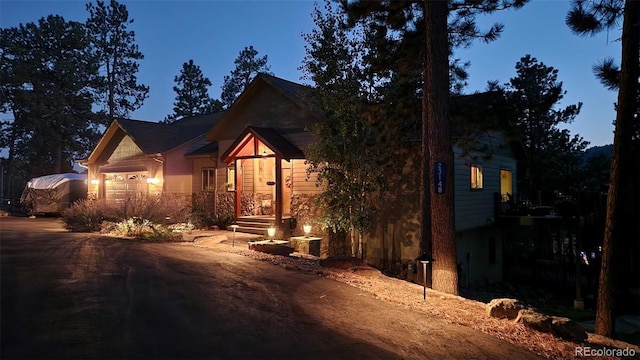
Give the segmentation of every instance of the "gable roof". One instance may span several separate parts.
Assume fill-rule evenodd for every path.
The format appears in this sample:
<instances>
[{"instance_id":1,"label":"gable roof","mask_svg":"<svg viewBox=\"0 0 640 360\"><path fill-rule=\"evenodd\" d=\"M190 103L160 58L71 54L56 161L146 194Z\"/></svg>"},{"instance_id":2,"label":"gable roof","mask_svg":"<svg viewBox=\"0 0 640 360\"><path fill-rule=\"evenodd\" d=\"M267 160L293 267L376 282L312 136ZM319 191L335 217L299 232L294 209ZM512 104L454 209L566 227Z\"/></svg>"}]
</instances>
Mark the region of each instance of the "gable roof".
<instances>
[{"instance_id":1,"label":"gable roof","mask_svg":"<svg viewBox=\"0 0 640 360\"><path fill-rule=\"evenodd\" d=\"M146 154L153 154L164 153L200 136L201 137L222 118L224 112L213 113L183 118L174 122L169 124L146 121L127 119L115 119L107 129L89 157L87 162L92 163L105 151L113 151L116 144L112 144L112 140L129 136L136 145Z\"/></svg>"},{"instance_id":2,"label":"gable roof","mask_svg":"<svg viewBox=\"0 0 640 360\"><path fill-rule=\"evenodd\" d=\"M213 113L183 118L170 124L146 122L141 121L120 119L116 120L125 133L130 136L143 152L148 154L165 152L178 146L207 132L216 123L222 118L223 112Z\"/></svg>"},{"instance_id":3,"label":"gable roof","mask_svg":"<svg viewBox=\"0 0 640 360\"><path fill-rule=\"evenodd\" d=\"M313 88L264 73L261 73L256 76L230 108L226 112L219 123L215 126L206 134L205 138L210 141L221 140L221 135L236 119L244 105L250 103L259 91L265 86L267 86L281 94L299 107L318 120L323 118L314 111L310 105L305 99L306 95ZM303 131L304 125L299 126L295 131Z\"/></svg>"},{"instance_id":4,"label":"gable roof","mask_svg":"<svg viewBox=\"0 0 640 360\"><path fill-rule=\"evenodd\" d=\"M302 159L305 157L303 151L290 142L274 129L249 126L243 132L225 152L221 156L222 162L228 162L231 155L242 142L244 142L247 135L251 135L260 141L281 158L288 160L295 159Z\"/></svg>"}]
</instances>

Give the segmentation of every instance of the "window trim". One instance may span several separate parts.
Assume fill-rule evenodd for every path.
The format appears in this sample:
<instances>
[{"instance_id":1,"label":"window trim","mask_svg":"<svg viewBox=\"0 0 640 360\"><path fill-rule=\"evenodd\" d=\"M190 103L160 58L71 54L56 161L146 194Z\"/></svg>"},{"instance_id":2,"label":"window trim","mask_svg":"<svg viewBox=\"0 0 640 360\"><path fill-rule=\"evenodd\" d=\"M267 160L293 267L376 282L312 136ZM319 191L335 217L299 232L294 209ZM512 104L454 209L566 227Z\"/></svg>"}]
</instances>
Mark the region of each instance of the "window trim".
<instances>
[{"instance_id":1,"label":"window trim","mask_svg":"<svg viewBox=\"0 0 640 360\"><path fill-rule=\"evenodd\" d=\"M215 191L216 183L215 179L216 175L216 169L212 167L206 167L201 169L201 191L204 192L211 192ZM208 180L206 185L205 183L205 172L207 172L207 180Z\"/></svg>"},{"instance_id":2,"label":"window trim","mask_svg":"<svg viewBox=\"0 0 640 360\"><path fill-rule=\"evenodd\" d=\"M482 165L478 164L471 164L470 167L470 183L469 183L471 191L482 191L484 188L484 174Z\"/></svg>"},{"instance_id":3,"label":"window trim","mask_svg":"<svg viewBox=\"0 0 640 360\"><path fill-rule=\"evenodd\" d=\"M226 190L230 192L236 191L236 168L235 164L236 163L227 165L226 178Z\"/></svg>"}]
</instances>

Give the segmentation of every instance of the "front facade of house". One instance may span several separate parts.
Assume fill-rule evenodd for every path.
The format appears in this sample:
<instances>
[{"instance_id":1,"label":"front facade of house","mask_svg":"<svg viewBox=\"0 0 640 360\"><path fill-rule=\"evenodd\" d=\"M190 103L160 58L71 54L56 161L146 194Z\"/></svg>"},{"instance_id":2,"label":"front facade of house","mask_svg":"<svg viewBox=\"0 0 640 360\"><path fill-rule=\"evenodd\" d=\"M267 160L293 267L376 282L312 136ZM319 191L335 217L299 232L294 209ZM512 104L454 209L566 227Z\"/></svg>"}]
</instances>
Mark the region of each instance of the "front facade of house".
<instances>
[{"instance_id":1,"label":"front facade of house","mask_svg":"<svg viewBox=\"0 0 640 360\"><path fill-rule=\"evenodd\" d=\"M205 194L210 199L214 217L231 215L240 226L239 231L262 232L266 223L279 229L275 237L282 238L301 234L302 223L310 222L313 217L313 198L323 190L317 186L314 174L308 174L304 153L307 146L317 140L308 129L321 119L304 101L305 86L260 73L229 110L223 112L182 119L171 125L118 119L109 127L89 158L81 163L89 169L89 193L99 198L120 201L127 195L138 192L180 194L193 197ZM462 281L470 284L501 280L501 233L493 226L494 194L514 193L516 165L515 155L505 140L496 133L488 135L493 146L491 157L462 155L461 149L454 149L454 192L458 255ZM419 193L418 180L420 164L407 160L405 171L407 182L397 190L397 201L382 209L365 236L365 256L367 263L383 268L394 267L408 278L413 277L412 263L420 253ZM313 229L314 235L328 238L320 229Z\"/></svg>"}]
</instances>

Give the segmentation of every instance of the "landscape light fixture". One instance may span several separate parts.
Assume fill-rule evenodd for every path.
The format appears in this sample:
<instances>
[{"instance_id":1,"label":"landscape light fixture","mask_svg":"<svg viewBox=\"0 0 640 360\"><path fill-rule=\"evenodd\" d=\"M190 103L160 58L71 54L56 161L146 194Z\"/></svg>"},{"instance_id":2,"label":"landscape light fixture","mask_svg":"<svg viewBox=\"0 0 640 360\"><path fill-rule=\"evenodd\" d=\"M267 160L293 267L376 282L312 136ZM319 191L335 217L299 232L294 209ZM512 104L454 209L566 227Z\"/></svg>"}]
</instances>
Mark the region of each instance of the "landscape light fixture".
<instances>
[{"instance_id":1,"label":"landscape light fixture","mask_svg":"<svg viewBox=\"0 0 640 360\"><path fill-rule=\"evenodd\" d=\"M275 227L271 226L268 229L267 227L267 232L271 242L273 241L273 237L275 236L275 231L276 231Z\"/></svg>"},{"instance_id":2,"label":"landscape light fixture","mask_svg":"<svg viewBox=\"0 0 640 360\"><path fill-rule=\"evenodd\" d=\"M239 226L240 225L234 224L230 225L231 229L232 227L233 232L232 243L232 247L234 247L235 241L235 237L236 231Z\"/></svg>"},{"instance_id":3,"label":"landscape light fixture","mask_svg":"<svg viewBox=\"0 0 640 360\"><path fill-rule=\"evenodd\" d=\"M311 225L303 225L303 230L305 234L305 237L308 238L311 231L312 227Z\"/></svg>"},{"instance_id":4,"label":"landscape light fixture","mask_svg":"<svg viewBox=\"0 0 640 360\"><path fill-rule=\"evenodd\" d=\"M427 276L427 264L436 260L427 254L424 254L415 259L424 265L423 266L423 299L427 300L426 299Z\"/></svg>"}]
</instances>

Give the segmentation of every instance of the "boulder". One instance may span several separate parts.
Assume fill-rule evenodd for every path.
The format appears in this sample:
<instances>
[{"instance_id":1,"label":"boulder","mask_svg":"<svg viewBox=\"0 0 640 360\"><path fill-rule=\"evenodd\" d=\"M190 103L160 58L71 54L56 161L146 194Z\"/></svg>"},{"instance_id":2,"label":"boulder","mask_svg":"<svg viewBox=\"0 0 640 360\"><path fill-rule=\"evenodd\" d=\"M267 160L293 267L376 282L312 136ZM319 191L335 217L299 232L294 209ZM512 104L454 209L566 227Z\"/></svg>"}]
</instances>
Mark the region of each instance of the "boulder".
<instances>
[{"instance_id":1,"label":"boulder","mask_svg":"<svg viewBox=\"0 0 640 360\"><path fill-rule=\"evenodd\" d=\"M586 340L588 336L584 328L574 321L570 319L562 317L557 317L553 316L552 319L552 325L553 331L555 335L564 339L576 342L581 342Z\"/></svg>"},{"instance_id":2,"label":"boulder","mask_svg":"<svg viewBox=\"0 0 640 360\"><path fill-rule=\"evenodd\" d=\"M523 309L519 311L519 312L515 321L537 331L548 333L553 333L552 322L552 317L539 313L534 310L530 309Z\"/></svg>"},{"instance_id":3,"label":"boulder","mask_svg":"<svg viewBox=\"0 0 640 360\"><path fill-rule=\"evenodd\" d=\"M486 308L487 316L492 317L504 319L515 319L518 315L520 311L526 306L516 299L504 298L497 298L499 299L494 299L488 304Z\"/></svg>"}]
</instances>

